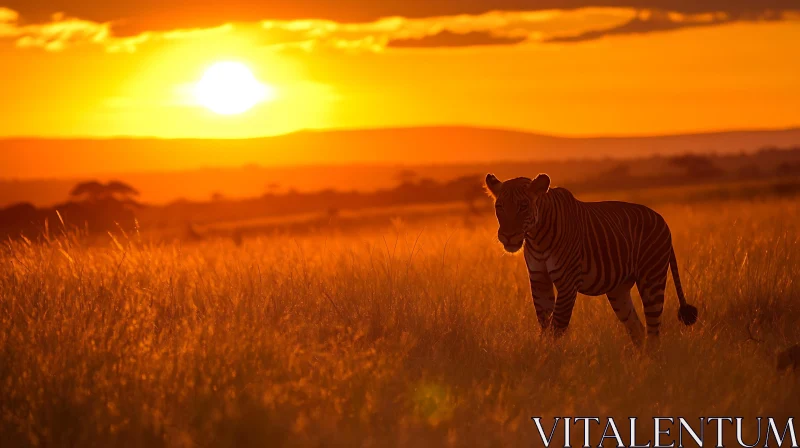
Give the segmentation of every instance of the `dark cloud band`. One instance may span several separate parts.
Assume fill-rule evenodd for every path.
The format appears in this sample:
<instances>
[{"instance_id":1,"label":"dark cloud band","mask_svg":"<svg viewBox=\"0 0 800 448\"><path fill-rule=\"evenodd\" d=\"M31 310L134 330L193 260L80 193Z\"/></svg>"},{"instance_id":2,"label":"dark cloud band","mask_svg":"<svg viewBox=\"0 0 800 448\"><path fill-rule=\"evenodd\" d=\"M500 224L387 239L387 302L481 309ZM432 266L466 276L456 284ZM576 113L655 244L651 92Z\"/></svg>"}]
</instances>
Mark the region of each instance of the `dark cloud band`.
<instances>
[{"instance_id":1,"label":"dark cloud band","mask_svg":"<svg viewBox=\"0 0 800 448\"><path fill-rule=\"evenodd\" d=\"M496 36L488 32L482 32L478 31L465 33L457 33L445 30L438 33L415 39L400 39L390 40L387 45L389 48L425 48L487 46L492 45L512 45L520 43L526 40L526 37L510 37Z\"/></svg>"},{"instance_id":2,"label":"dark cloud band","mask_svg":"<svg viewBox=\"0 0 800 448\"><path fill-rule=\"evenodd\" d=\"M725 14L705 16L671 17L670 14L659 11L647 11L641 13L636 17L621 25L607 29L593 30L574 35L558 36L544 39L544 43L574 43L594 40L609 36L643 34L654 32L670 31L685 28L720 25L736 20Z\"/></svg>"},{"instance_id":3,"label":"dark cloud band","mask_svg":"<svg viewBox=\"0 0 800 448\"><path fill-rule=\"evenodd\" d=\"M421 0L395 1L357 0L287 0L283 1L233 0L222 2L215 0L196 0L188 4L181 0L142 0L134 2L87 0L0 0L0 5L20 12L23 19L29 23L45 21L54 13L62 12L69 16L99 22L114 22L113 31L118 35L134 35L144 31L149 31L216 26L227 22L246 22L269 19L284 20L319 18L341 22L369 22L382 17L397 16L416 18L463 14L480 14L492 11L531 11L553 9L572 9L588 7L613 7L671 11L690 14L713 12L724 12L732 18L751 17L774 11L800 11L800 1L796 0L543 0Z\"/></svg>"}]
</instances>

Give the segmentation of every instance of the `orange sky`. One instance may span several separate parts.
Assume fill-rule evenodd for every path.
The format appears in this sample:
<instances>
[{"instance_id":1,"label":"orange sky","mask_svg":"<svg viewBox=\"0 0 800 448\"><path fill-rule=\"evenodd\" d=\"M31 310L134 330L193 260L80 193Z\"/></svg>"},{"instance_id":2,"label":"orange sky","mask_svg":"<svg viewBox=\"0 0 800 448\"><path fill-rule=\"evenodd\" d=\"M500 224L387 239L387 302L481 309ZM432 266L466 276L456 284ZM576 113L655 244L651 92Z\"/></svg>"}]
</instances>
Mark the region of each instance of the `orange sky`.
<instances>
[{"instance_id":1,"label":"orange sky","mask_svg":"<svg viewBox=\"0 0 800 448\"><path fill-rule=\"evenodd\" d=\"M566 135L629 134L657 134L726 129L800 127L800 13L781 6L792 2L773 0L775 9L760 11L745 8L708 11L671 11L669 0L614 9L591 1L579 9L518 10L519 2L509 2L509 11L488 12L475 0L464 2L466 9L374 11L374 17L324 11L256 11L250 16L246 8L232 9L234 16L194 15L170 8L152 10L152 22L130 14L87 7L69 10L65 2L63 14L17 0L0 0L0 136L67 136L248 137L278 134L306 128L351 128L443 124L459 124L511 128ZM220 116L197 104L191 89L211 64L231 60L246 64L261 82L274 87L277 97L237 116ZM162 8L149 0L144 7ZM724 9L725 2L710 2ZM574 9L576 1L563 2Z\"/></svg>"}]
</instances>

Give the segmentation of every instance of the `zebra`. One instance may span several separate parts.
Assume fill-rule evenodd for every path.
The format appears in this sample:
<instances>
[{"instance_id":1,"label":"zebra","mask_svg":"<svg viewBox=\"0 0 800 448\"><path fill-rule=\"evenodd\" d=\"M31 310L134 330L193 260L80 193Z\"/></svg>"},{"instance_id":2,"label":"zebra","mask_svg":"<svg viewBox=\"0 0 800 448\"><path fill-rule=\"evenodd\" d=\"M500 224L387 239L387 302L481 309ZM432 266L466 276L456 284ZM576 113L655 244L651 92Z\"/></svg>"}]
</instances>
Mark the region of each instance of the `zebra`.
<instances>
[{"instance_id":1,"label":"zebra","mask_svg":"<svg viewBox=\"0 0 800 448\"><path fill-rule=\"evenodd\" d=\"M550 187L550 176L541 173L533 180L523 177L502 181L490 173L485 179L486 190L494 200L496 216L499 224L497 238L507 252L514 253L523 248L537 319L543 331L561 337L569 325L578 293L590 296L606 295L617 317L625 326L633 342L639 347L644 342L645 330L633 305L630 292L633 286L637 286L643 303L648 339L658 341L668 269L671 269L680 306L677 318L686 325L695 324L698 314L697 308L687 303L681 284L669 226L660 214L640 204L610 201L602 202L584 202L577 200L566 188Z\"/></svg>"}]
</instances>

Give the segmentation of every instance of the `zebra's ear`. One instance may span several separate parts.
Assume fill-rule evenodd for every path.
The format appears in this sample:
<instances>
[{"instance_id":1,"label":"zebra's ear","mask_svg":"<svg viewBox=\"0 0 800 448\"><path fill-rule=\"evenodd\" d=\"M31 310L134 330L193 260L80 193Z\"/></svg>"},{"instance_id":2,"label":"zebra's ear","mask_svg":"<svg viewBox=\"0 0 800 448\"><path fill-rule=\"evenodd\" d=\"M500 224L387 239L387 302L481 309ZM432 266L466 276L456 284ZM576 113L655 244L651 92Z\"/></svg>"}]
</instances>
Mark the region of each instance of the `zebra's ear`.
<instances>
[{"instance_id":1,"label":"zebra's ear","mask_svg":"<svg viewBox=\"0 0 800 448\"><path fill-rule=\"evenodd\" d=\"M551 181L549 175L542 173L537 176L531 183L529 189L531 193L535 196L539 196L545 194L549 189Z\"/></svg>"},{"instance_id":2,"label":"zebra's ear","mask_svg":"<svg viewBox=\"0 0 800 448\"><path fill-rule=\"evenodd\" d=\"M499 193L500 188L503 183L497 179L493 174L489 173L486 177L485 182L486 189L489 194L495 199Z\"/></svg>"}]
</instances>

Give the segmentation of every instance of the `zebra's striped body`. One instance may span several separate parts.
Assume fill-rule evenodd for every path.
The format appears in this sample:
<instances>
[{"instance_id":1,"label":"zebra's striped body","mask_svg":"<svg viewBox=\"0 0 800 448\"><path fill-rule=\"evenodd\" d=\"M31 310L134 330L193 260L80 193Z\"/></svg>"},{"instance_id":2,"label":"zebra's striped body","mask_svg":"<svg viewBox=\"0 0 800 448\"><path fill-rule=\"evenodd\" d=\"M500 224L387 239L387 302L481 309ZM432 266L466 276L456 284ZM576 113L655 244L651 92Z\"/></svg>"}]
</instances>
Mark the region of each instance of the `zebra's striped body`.
<instances>
[{"instance_id":1,"label":"zebra's striped body","mask_svg":"<svg viewBox=\"0 0 800 448\"><path fill-rule=\"evenodd\" d=\"M633 306L630 291L636 284L643 302L648 336L658 336L663 308L667 273L671 266L680 305L679 319L690 326L696 320L697 310L686 303L681 286L669 228L661 216L645 206L621 202L580 202L565 188L549 188L550 178L542 174L534 180L520 178L501 182L489 174L486 185L496 200L496 210L500 227L497 238L513 253L523 247L538 319L543 329L552 328L559 335L568 327L577 293L593 296L607 295L616 315L625 325L634 341L640 343L644 335L644 328Z\"/></svg>"}]
</instances>

